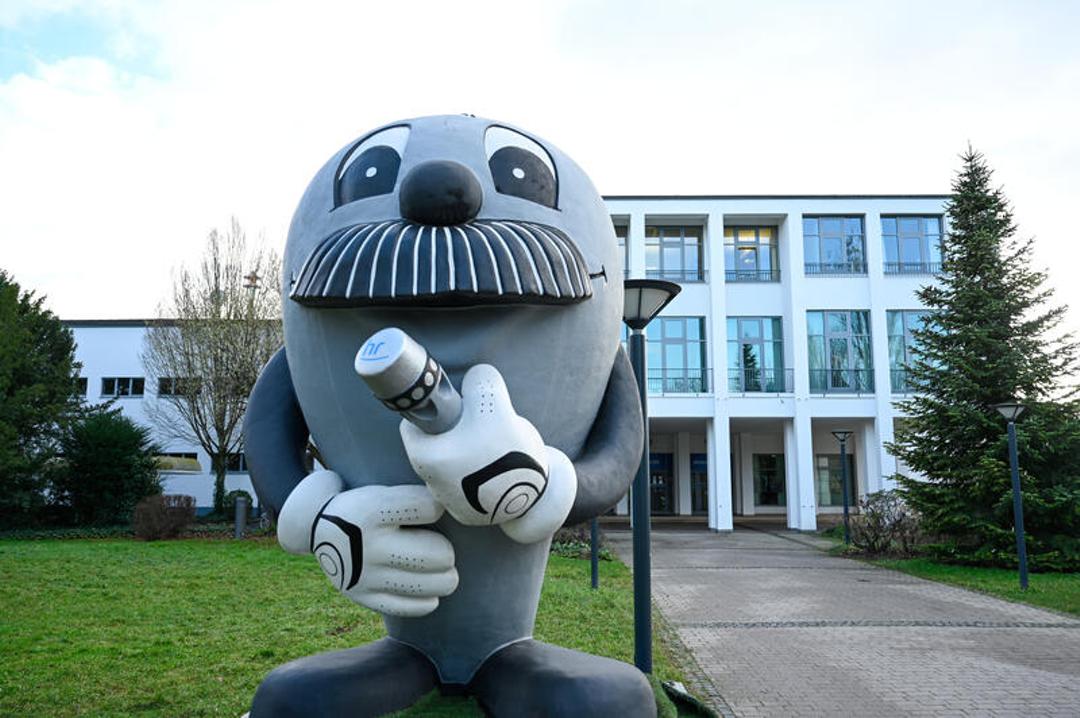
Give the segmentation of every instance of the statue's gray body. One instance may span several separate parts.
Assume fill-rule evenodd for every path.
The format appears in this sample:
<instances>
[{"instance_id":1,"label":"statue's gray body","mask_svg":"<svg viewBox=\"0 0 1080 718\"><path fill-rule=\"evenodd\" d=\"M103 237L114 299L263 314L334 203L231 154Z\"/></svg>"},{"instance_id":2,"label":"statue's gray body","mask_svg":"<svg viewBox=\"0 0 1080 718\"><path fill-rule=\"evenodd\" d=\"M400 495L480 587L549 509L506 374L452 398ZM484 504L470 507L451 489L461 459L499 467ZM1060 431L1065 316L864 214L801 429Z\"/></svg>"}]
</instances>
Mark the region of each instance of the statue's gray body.
<instances>
[{"instance_id":1,"label":"statue's gray body","mask_svg":"<svg viewBox=\"0 0 1080 718\"><path fill-rule=\"evenodd\" d=\"M498 191L484 134L495 123L467 116L438 116L395 123L409 128L393 192L343 202L339 174L356 142L342 149L321 169L308 188L293 219L283 262L285 354L271 362L253 393L246 428L246 448L254 482L264 504L276 512L302 475L298 451L308 430L323 462L351 487L420 483L409 464L399 432L400 417L377 400L354 372L353 359L363 340L382 328L395 325L417 340L440 362L457 387L466 369L481 363L491 364L503 375L516 411L536 427L545 442L573 459L580 484L568 524L602 513L624 495L641 453L641 416L632 375L619 341L623 297L621 257L604 204L585 174L556 148L540 142L556 171L557 194L554 207ZM510 645L531 638L550 540L526 545L511 540L499 527L465 527L446 514L434 527L452 542L460 584L431 614L418 618L385 617L389 636L427 656L442 684L469 684L490 656ZM410 244L401 228L402 248L381 266L375 241L368 255L359 242L339 243L335 272L370 263L371 271L323 296L307 279L326 239L343 228L402 219L407 203L399 196L404 178L421 175L433 159L467 169L478 181L483 201L475 215L447 230L420 228ZM518 253L516 268L491 253L502 279L501 293L477 292L483 269L478 258L471 284L463 291L463 250L480 248L478 224L506 219L541 236L545 227L576 245L587 279L561 256L549 262L551 283L563 271L561 299L515 296L514 287L523 288L526 271L539 276L545 262L538 243L520 245L534 255ZM457 292L426 293L430 272L412 281L412 297L399 294L410 283L398 274L427 264L426 247L446 278L448 254L457 259ZM379 284L397 283L399 296L374 297L376 267L395 278L378 277ZM482 239L512 259L506 244L493 233ZM572 302L565 288L577 278L577 296ZM484 676L484 685L498 683L491 669ZM419 256L409 265L409 251Z\"/></svg>"}]
</instances>

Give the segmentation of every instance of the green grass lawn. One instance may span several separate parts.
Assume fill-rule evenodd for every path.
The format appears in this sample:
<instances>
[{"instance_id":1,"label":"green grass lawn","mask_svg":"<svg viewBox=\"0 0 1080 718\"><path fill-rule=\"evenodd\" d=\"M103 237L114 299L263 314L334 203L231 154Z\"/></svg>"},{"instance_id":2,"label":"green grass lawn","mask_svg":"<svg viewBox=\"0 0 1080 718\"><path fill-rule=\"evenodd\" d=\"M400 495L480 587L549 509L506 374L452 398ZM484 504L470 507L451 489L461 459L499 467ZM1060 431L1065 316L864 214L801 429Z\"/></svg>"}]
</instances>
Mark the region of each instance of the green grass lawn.
<instances>
[{"instance_id":1,"label":"green grass lawn","mask_svg":"<svg viewBox=\"0 0 1080 718\"><path fill-rule=\"evenodd\" d=\"M381 617L336 594L311 558L286 555L273 540L257 540L190 540L148 543L131 540L0 541L0 715L99 716L241 716L263 675L282 662L317 652L352 647L384 635ZM628 568L617 562L601 563L601 590L590 590L588 561L551 557L534 633L537 639L630 662L633 656L631 580ZM471 700L431 697L406 715L481 715ZM661 679L681 678L667 647L657 642L654 673Z\"/></svg>"},{"instance_id":2,"label":"green grass lawn","mask_svg":"<svg viewBox=\"0 0 1080 718\"><path fill-rule=\"evenodd\" d=\"M917 576L991 594L1008 600L1026 603L1059 611L1080 615L1080 574L1046 573L1029 574L1029 587L1027 591L1020 591L1017 570L960 566L937 563L926 558L896 560L877 560L873 563Z\"/></svg>"}]
</instances>

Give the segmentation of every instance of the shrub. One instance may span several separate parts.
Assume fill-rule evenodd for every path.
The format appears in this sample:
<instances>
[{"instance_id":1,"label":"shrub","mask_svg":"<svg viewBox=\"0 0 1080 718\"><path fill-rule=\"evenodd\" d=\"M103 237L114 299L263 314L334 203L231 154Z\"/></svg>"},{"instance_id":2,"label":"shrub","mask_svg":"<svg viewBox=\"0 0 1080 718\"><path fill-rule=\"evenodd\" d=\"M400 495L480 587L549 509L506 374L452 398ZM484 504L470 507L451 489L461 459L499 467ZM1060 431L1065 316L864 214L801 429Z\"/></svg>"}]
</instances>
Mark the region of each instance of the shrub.
<instances>
[{"instance_id":1,"label":"shrub","mask_svg":"<svg viewBox=\"0 0 1080 718\"><path fill-rule=\"evenodd\" d=\"M71 524L102 526L122 524L130 520L133 508L141 498L161 492L156 459L157 448L150 439L150 430L135 423L121 414L119 408L97 407L89 410L66 429L60 441L63 460L53 471L52 488L53 499L60 511L67 514Z\"/></svg>"},{"instance_id":2,"label":"shrub","mask_svg":"<svg viewBox=\"0 0 1080 718\"><path fill-rule=\"evenodd\" d=\"M557 555L568 558L581 559L589 558L591 553L590 530L588 523L583 523L575 526L560 528L553 537L550 552ZM598 540L598 553L600 560L610 561L614 558L610 549L605 546L604 534L600 530Z\"/></svg>"},{"instance_id":3,"label":"shrub","mask_svg":"<svg viewBox=\"0 0 1080 718\"><path fill-rule=\"evenodd\" d=\"M196 509L194 497L183 495L167 495L157 494L145 498L137 504L133 515L134 531L136 536L147 541L178 536L186 527L194 521Z\"/></svg>"},{"instance_id":4,"label":"shrub","mask_svg":"<svg viewBox=\"0 0 1080 718\"><path fill-rule=\"evenodd\" d=\"M889 554L908 556L913 554L921 540L918 514L906 504L901 494L896 491L880 491L869 495L860 502L860 513L850 518L851 543L858 549L866 553L878 555Z\"/></svg>"},{"instance_id":5,"label":"shrub","mask_svg":"<svg viewBox=\"0 0 1080 718\"><path fill-rule=\"evenodd\" d=\"M224 497L223 504L224 516L226 520L230 520L234 518L235 514L235 506L237 499L241 496L246 497L248 504L248 510L246 518L250 519L253 514L254 506L253 498L249 492L239 489L228 492Z\"/></svg>"}]
</instances>

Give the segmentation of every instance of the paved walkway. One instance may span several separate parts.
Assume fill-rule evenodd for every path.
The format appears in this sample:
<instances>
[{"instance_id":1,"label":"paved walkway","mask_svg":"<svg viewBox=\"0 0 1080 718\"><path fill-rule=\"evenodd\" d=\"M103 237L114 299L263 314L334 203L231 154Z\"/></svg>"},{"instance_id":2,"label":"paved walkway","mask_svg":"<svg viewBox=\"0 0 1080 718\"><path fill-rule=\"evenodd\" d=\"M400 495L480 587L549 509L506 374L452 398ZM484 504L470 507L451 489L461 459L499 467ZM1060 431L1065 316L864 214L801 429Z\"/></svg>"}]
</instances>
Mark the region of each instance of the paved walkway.
<instances>
[{"instance_id":1,"label":"paved walkway","mask_svg":"<svg viewBox=\"0 0 1080 718\"><path fill-rule=\"evenodd\" d=\"M721 697L717 706L743 716L1080 716L1080 620L824 554L817 539L796 533L741 530L727 534L665 530L653 532L653 592L656 605L695 658ZM607 537L618 554L630 564L630 533L610 530Z\"/></svg>"}]
</instances>

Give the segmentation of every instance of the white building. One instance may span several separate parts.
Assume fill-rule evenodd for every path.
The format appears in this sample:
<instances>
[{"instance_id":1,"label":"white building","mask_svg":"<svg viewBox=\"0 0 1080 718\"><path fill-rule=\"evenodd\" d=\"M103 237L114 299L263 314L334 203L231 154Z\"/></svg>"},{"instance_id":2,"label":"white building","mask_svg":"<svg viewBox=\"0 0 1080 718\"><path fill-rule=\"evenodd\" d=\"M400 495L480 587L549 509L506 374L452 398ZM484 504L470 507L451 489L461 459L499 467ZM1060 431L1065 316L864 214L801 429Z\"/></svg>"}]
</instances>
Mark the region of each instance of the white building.
<instances>
[{"instance_id":1,"label":"white building","mask_svg":"<svg viewBox=\"0 0 1080 718\"><path fill-rule=\"evenodd\" d=\"M647 329L650 436L651 498L653 514L706 516L712 530L731 530L734 516L785 515L789 528L815 530L818 514L842 511L839 446L831 431L852 430L846 450L857 497L890 487L898 464L886 449L899 417L893 403L907 392L904 369L913 327L922 317L916 291L939 271L946 195L836 196L611 196L605 198L626 254L627 276L669 279L683 285L679 295ZM617 512L628 510L624 499Z\"/></svg>"},{"instance_id":2,"label":"white building","mask_svg":"<svg viewBox=\"0 0 1080 718\"><path fill-rule=\"evenodd\" d=\"M898 464L885 448L899 419L893 402L907 393L904 368L913 326L922 317L915 291L938 272L946 195L852 196L614 196L605 198L625 253L626 276L663 278L681 283L683 291L647 329L652 509L655 515L703 516L712 530L731 530L734 516L785 515L789 527L813 531L819 514L840 512L841 494L839 445L831 431L853 430L846 447L856 498L889 487ZM148 424L144 406L161 389L157 378L145 378L140 359L145 323L140 320L66 322L74 332L89 402L118 395L117 404L134 420ZM166 492L192 494L202 508L213 503L209 457L196 447L170 442L164 451L198 459L198 471L166 473ZM252 491L240 457L236 458L226 488ZM616 511L627 511L625 499Z\"/></svg>"},{"instance_id":3,"label":"white building","mask_svg":"<svg viewBox=\"0 0 1080 718\"><path fill-rule=\"evenodd\" d=\"M80 385L87 402L93 404L115 398L115 406L131 419L143 425L153 427L148 414L149 402L155 402L159 391L168 391L168 380L162 382L158 377L146 377L141 358L147 321L136 320L77 320L63 322L72 330L76 344L76 360L82 365ZM172 467L162 473L165 493L193 495L200 510L207 510L213 506L214 477L209 456L199 446L167 436L162 431L155 431L155 439L161 446L163 454L172 458ZM238 489L247 491L258 502L248 476L242 454L237 454L231 458L226 479L226 492Z\"/></svg>"}]
</instances>

